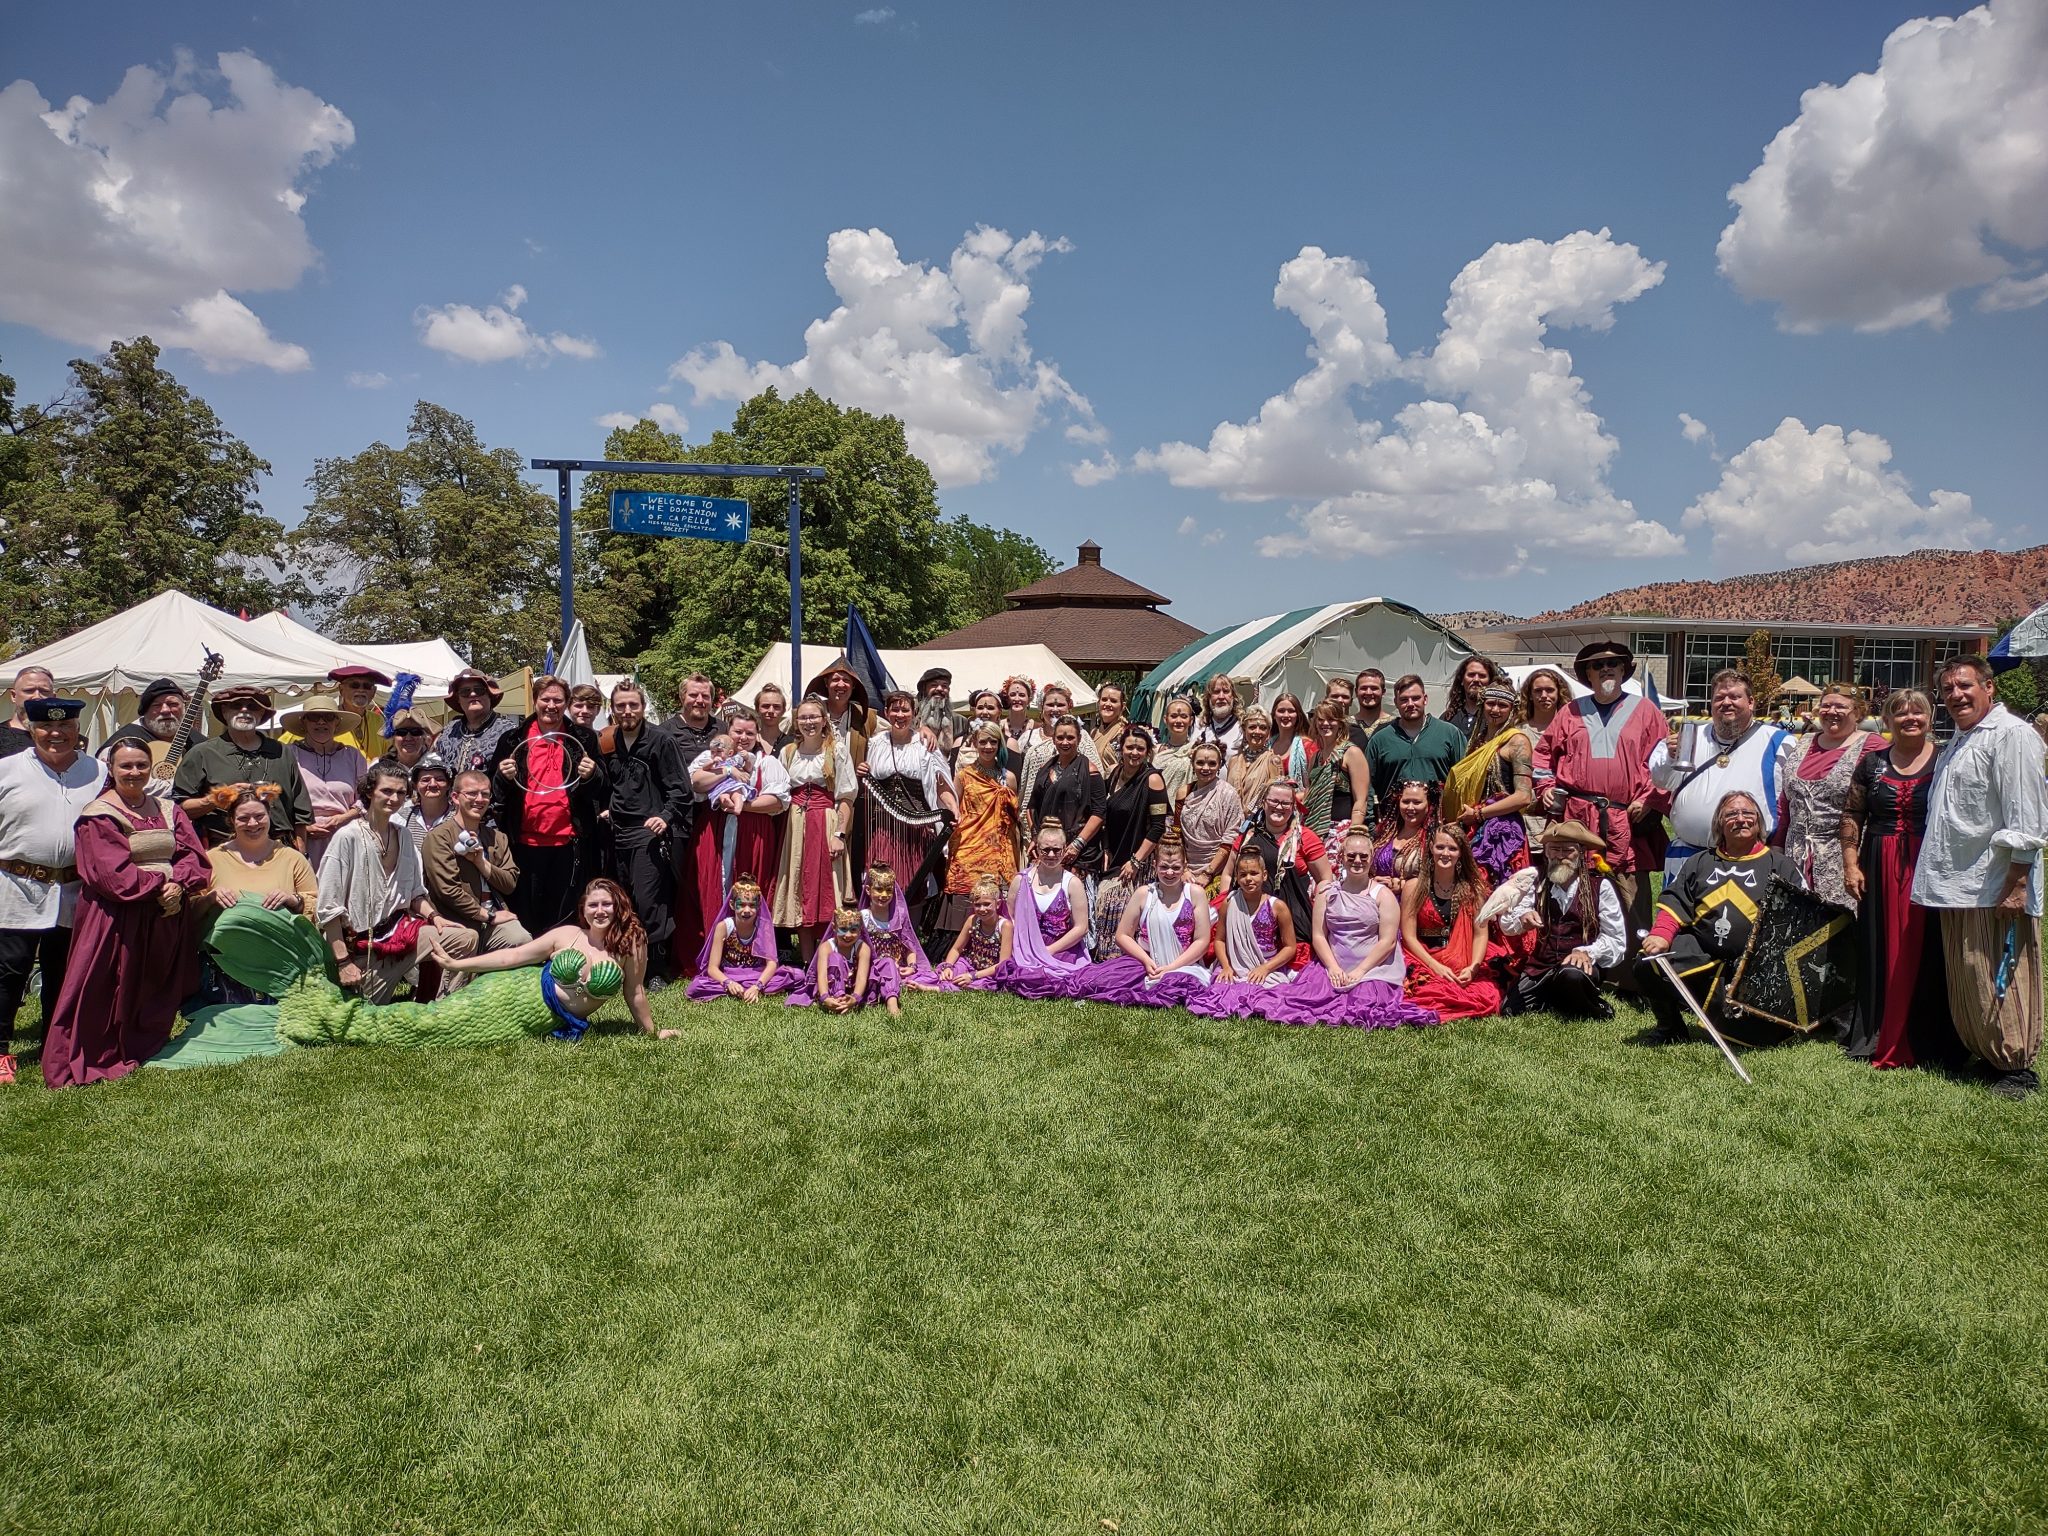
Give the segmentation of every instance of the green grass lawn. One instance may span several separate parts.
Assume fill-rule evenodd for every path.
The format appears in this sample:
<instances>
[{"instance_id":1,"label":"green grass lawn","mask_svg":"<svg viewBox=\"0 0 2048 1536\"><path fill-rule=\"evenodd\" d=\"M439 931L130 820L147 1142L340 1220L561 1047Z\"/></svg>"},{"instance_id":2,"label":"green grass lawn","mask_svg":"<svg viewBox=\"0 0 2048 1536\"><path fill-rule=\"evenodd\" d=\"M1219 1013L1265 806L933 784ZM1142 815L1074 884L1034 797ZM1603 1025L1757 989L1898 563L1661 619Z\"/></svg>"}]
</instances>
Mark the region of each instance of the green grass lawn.
<instances>
[{"instance_id":1,"label":"green grass lawn","mask_svg":"<svg viewBox=\"0 0 2048 1536\"><path fill-rule=\"evenodd\" d=\"M1744 1090L1706 1044L1656 1051L1628 1043L1641 1022L1487 1021L1395 1033L1304 1030L984 997L912 1000L905 1020L679 1002L656 1005L687 1036L664 1044L616 1033L473 1052L307 1051L233 1070L160 1072L95 1090L0 1092L0 1530L121 1532L1070 1531L2039 1532L2048 1527L2048 1111L1927 1074L1869 1072L1819 1044L1749 1058L1758 1086Z\"/></svg>"}]
</instances>

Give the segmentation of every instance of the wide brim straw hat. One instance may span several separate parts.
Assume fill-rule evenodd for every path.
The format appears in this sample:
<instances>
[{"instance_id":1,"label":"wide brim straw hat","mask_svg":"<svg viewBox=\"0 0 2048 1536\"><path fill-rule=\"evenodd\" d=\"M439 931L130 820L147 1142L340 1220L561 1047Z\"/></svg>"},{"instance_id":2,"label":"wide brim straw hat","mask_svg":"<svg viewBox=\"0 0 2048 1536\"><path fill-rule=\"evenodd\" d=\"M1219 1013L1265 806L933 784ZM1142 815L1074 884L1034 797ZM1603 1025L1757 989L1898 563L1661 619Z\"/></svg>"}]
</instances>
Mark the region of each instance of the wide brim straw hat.
<instances>
[{"instance_id":1,"label":"wide brim straw hat","mask_svg":"<svg viewBox=\"0 0 2048 1536\"><path fill-rule=\"evenodd\" d=\"M360 713L345 708L335 696L327 694L309 695L279 719L280 728L300 735L304 735L304 718L310 714L326 714L336 717L338 731L353 731L362 724L363 718Z\"/></svg>"}]
</instances>

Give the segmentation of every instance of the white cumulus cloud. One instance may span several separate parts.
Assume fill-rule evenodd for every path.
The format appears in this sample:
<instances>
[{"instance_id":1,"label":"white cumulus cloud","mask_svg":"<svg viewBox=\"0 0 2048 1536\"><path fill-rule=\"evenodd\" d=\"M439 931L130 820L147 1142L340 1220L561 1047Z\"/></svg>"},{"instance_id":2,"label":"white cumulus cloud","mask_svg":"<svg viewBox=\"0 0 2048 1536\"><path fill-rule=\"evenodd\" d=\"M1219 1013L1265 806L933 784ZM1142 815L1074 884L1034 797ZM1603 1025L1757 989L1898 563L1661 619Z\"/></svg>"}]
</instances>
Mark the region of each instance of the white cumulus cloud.
<instances>
[{"instance_id":1,"label":"white cumulus cloud","mask_svg":"<svg viewBox=\"0 0 2048 1536\"><path fill-rule=\"evenodd\" d=\"M343 112L308 91L281 83L268 65L247 52L221 53L210 71L181 55L172 75L137 64L104 102L77 95L55 110L26 79L0 89L0 317L67 341L94 346L146 332L165 345L191 350L211 369L226 371L250 365L295 372L311 365L305 348L276 338L236 294L290 289L317 258L302 217L310 174L354 143L355 129Z\"/></svg>"},{"instance_id":2,"label":"white cumulus cloud","mask_svg":"<svg viewBox=\"0 0 2048 1536\"><path fill-rule=\"evenodd\" d=\"M1797 118L1774 137L1755 170L1728 194L1740 211L1718 239L1719 268L1745 297L1776 303L1780 328L1801 333L1845 325L1869 332L1948 322L1950 294L1987 285L1978 306L1990 310L2024 307L2048 299L2048 281L2016 272L2015 258L2034 268L2048 243L2048 4L2041 0L1996 0L1962 15L1909 20L1886 38L1877 71L1805 91Z\"/></svg>"},{"instance_id":3,"label":"white cumulus cloud","mask_svg":"<svg viewBox=\"0 0 2048 1536\"><path fill-rule=\"evenodd\" d=\"M371 390L385 388L391 381L389 375L381 371L353 371L346 374L344 381L348 388Z\"/></svg>"},{"instance_id":4,"label":"white cumulus cloud","mask_svg":"<svg viewBox=\"0 0 2048 1536\"><path fill-rule=\"evenodd\" d=\"M586 361L601 356L601 349L594 340L561 332L545 334L532 330L517 312L529 298L525 287L515 283L501 295L499 301L480 310L468 304L451 303L435 308L423 306L413 314L423 345L467 362L488 363L521 360L540 361L554 354Z\"/></svg>"},{"instance_id":5,"label":"white cumulus cloud","mask_svg":"<svg viewBox=\"0 0 2048 1536\"><path fill-rule=\"evenodd\" d=\"M639 413L620 411L610 412L595 418L597 424L611 430L628 429L637 426L642 419L651 420L664 431L680 436L688 431L688 422L683 412L670 403L657 401Z\"/></svg>"},{"instance_id":6,"label":"white cumulus cloud","mask_svg":"<svg viewBox=\"0 0 2048 1536\"><path fill-rule=\"evenodd\" d=\"M1259 540L1263 554L1380 555L1422 548L1472 554L1517 544L1518 565L1532 548L1565 548L1586 554L1652 556L1682 551L1683 541L1665 526L1641 517L1606 485L1606 469L1618 445L1605 431L1568 352L1545 343L1551 326L1607 330L1615 308L1660 283L1664 268L1604 231L1496 245L1457 274L1434 349L1404 359L1389 342L1386 313L1362 263L1309 246L1282 267L1272 300L1309 330L1311 369L1246 421L1218 424L1205 446L1173 441L1135 455L1133 468L1163 473L1177 486L1213 490L1232 500L1312 502L1291 514L1294 528ZM1366 396L1385 385L1419 389L1425 397L1395 410L1390 423L1360 413Z\"/></svg>"},{"instance_id":7,"label":"white cumulus cloud","mask_svg":"<svg viewBox=\"0 0 2048 1536\"><path fill-rule=\"evenodd\" d=\"M1683 514L1683 525L1710 530L1718 562L1753 569L1777 563L1806 564L1900 553L1919 548L1973 548L1991 534L1989 523L1974 515L1969 495L1936 488L1925 505L1916 501L1907 478L1888 467L1893 451L1885 437L1824 424L1809 431L1800 420L1787 416L1769 437L1756 440L1727 460L1718 487L1698 498Z\"/></svg>"},{"instance_id":8,"label":"white cumulus cloud","mask_svg":"<svg viewBox=\"0 0 2048 1536\"><path fill-rule=\"evenodd\" d=\"M1034 358L1025 334L1031 275L1045 254L1070 250L1068 242L1031 233L1019 239L982 225L964 237L943 267L902 259L893 240L879 229L837 231L828 238L825 273L840 305L805 328L805 354L788 365L748 361L724 340L691 351L671 366L670 377L691 386L694 402L745 399L773 385L786 395L812 388L842 405L901 418L910 448L927 462L941 487L977 483L993 475L997 453L1017 453L1049 415L1061 414L1094 438L1094 409L1050 361Z\"/></svg>"},{"instance_id":9,"label":"white cumulus cloud","mask_svg":"<svg viewBox=\"0 0 2048 1536\"><path fill-rule=\"evenodd\" d=\"M897 12L891 7L878 7L860 11L854 15L853 20L858 25L885 25L895 19Z\"/></svg>"},{"instance_id":10,"label":"white cumulus cloud","mask_svg":"<svg viewBox=\"0 0 2048 1536\"><path fill-rule=\"evenodd\" d=\"M1121 463L1116 454L1106 452L1094 459L1084 459L1067 465L1069 476L1075 485L1085 488L1105 483L1117 477L1122 471Z\"/></svg>"}]
</instances>

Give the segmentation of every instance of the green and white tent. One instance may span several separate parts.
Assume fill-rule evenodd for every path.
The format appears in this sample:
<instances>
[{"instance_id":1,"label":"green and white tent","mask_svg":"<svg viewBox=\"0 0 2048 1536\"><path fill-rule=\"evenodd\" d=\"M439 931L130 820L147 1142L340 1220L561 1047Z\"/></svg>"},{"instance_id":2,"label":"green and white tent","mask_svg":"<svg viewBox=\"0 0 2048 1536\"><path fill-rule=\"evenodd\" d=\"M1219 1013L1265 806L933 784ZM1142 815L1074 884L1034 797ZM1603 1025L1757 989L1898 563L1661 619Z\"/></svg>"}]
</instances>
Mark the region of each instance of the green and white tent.
<instances>
[{"instance_id":1,"label":"green and white tent","mask_svg":"<svg viewBox=\"0 0 2048 1536\"><path fill-rule=\"evenodd\" d=\"M1377 666L1389 680L1414 672L1428 683L1433 703L1445 697L1455 669L1472 652L1450 631L1406 604L1376 597L1270 615L1206 634L1162 662L1142 680L1130 708L1133 717L1158 721L1170 697L1199 692L1208 678L1219 673L1230 676L1241 700L1268 705L1280 692L1291 692L1310 704L1321 697L1327 680Z\"/></svg>"}]
</instances>

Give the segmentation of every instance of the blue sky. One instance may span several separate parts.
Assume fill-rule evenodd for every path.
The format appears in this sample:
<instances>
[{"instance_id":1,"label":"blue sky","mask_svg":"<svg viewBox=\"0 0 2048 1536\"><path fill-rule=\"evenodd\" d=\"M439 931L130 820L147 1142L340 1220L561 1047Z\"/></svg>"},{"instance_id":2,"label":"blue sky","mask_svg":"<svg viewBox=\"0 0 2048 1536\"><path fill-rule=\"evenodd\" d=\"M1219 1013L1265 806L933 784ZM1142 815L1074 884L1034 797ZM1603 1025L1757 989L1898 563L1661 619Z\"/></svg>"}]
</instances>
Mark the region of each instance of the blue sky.
<instances>
[{"instance_id":1,"label":"blue sky","mask_svg":"<svg viewBox=\"0 0 2048 1536\"><path fill-rule=\"evenodd\" d=\"M0 362L31 399L60 389L65 361L111 334L184 338L166 358L275 469L265 505L296 522L313 459L400 437L413 399L444 403L524 455L597 455L607 413L675 410L702 436L763 376L812 382L855 405L896 403L941 470L944 508L1031 533L1064 561L1084 536L1199 625L1375 592L1442 609L1537 611L1629 584L1943 544L2015 547L2040 540L2048 218L2048 24L2035 0L1886 38L1929 12L1918 4L1470 6L937 6L896 5L105 6L16 17L0 65L1 141ZM135 65L160 72L163 98L106 106ZM34 98L104 104L71 126L40 123ZM807 353L805 330L845 302L851 311ZM1464 315L1438 343L1461 271Z\"/></svg>"}]
</instances>

